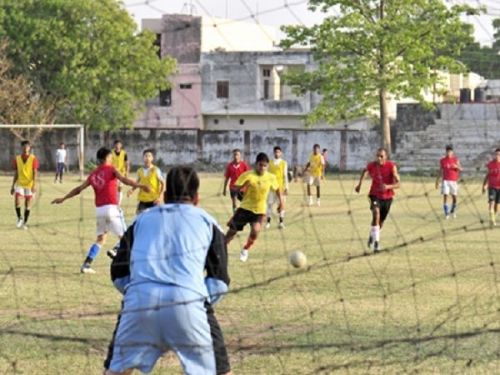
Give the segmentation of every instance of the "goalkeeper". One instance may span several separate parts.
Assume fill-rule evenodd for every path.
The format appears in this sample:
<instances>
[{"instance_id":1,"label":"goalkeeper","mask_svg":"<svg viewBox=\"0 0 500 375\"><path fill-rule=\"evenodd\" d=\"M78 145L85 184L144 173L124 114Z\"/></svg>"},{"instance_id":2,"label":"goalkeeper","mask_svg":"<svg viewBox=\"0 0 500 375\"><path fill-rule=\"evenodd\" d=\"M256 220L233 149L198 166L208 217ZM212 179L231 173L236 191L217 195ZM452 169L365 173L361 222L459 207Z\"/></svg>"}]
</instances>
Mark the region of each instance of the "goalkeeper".
<instances>
[{"instance_id":1,"label":"goalkeeper","mask_svg":"<svg viewBox=\"0 0 500 375\"><path fill-rule=\"evenodd\" d=\"M179 358L185 374L227 374L231 372L222 332L211 307L228 291L227 251L224 235L213 217L197 206L199 202L198 188L200 179L191 167L174 167L169 171L166 181L165 204L153 208L141 214L128 229L120 242L120 246L111 266L111 276L114 284L124 295L122 308L104 365L106 369L105 374L130 374L134 368L149 374L158 359L168 350L173 350Z\"/></svg>"}]
</instances>

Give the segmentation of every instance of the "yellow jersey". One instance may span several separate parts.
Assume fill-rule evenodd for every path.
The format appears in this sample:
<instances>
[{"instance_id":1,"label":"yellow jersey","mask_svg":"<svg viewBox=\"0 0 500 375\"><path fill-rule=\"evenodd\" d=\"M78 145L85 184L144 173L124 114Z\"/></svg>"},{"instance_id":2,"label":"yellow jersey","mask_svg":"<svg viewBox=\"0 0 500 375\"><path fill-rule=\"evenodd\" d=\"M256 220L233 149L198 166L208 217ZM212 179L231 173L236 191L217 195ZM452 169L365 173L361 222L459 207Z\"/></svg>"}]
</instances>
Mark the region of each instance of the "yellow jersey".
<instances>
[{"instance_id":1,"label":"yellow jersey","mask_svg":"<svg viewBox=\"0 0 500 375\"><path fill-rule=\"evenodd\" d=\"M285 160L281 159L276 159L270 161L268 169L269 172L275 175L279 186L280 191L284 191L287 187L287 183L288 175L287 177L288 169L287 163Z\"/></svg>"},{"instance_id":2,"label":"yellow jersey","mask_svg":"<svg viewBox=\"0 0 500 375\"><path fill-rule=\"evenodd\" d=\"M24 161L21 155L16 156L17 179L16 184L19 188L20 187L27 189L31 189L34 184L34 172L36 161L36 157L32 154Z\"/></svg>"},{"instance_id":3,"label":"yellow jersey","mask_svg":"<svg viewBox=\"0 0 500 375\"><path fill-rule=\"evenodd\" d=\"M126 152L123 148L118 155L115 150L112 150L112 164L118 172L122 175L126 176L127 172L126 161L127 163L127 154Z\"/></svg>"},{"instance_id":4,"label":"yellow jersey","mask_svg":"<svg viewBox=\"0 0 500 375\"><path fill-rule=\"evenodd\" d=\"M139 183L150 187L151 191L148 193L140 189L138 196L138 200L145 203L148 202L153 202L160 198L160 187L164 180L161 172L158 167L152 165L150 168L146 169L143 167L139 168L137 173Z\"/></svg>"},{"instance_id":5,"label":"yellow jersey","mask_svg":"<svg viewBox=\"0 0 500 375\"><path fill-rule=\"evenodd\" d=\"M312 153L309 158L309 165L310 175L313 177L321 177L323 174L323 170L324 160L322 155L320 154L316 154Z\"/></svg>"},{"instance_id":6,"label":"yellow jersey","mask_svg":"<svg viewBox=\"0 0 500 375\"><path fill-rule=\"evenodd\" d=\"M240 175L235 184L237 186L245 186L245 192L240 207L256 214L266 214L267 204L267 198L270 190L279 190L279 185L275 175L267 171L262 175L257 174L256 170L251 170Z\"/></svg>"}]
</instances>

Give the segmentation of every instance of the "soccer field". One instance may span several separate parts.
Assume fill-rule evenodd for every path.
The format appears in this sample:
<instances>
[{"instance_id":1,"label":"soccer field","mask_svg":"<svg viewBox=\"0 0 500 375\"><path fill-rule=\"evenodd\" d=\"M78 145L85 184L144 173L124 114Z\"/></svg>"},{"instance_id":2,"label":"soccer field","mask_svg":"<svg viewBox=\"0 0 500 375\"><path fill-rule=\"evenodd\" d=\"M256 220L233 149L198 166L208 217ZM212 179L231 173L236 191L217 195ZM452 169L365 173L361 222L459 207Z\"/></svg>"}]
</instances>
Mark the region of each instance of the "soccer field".
<instances>
[{"instance_id":1,"label":"soccer field","mask_svg":"<svg viewBox=\"0 0 500 375\"><path fill-rule=\"evenodd\" d=\"M489 229L486 198L481 194L479 181L461 184L458 218L445 221L441 212L441 198L434 186L434 179L402 176L402 187L398 192L382 234L382 253L375 255L368 253L366 246L370 217L366 181L360 195L352 194L357 175L329 175L322 188L321 207L303 207L303 184L291 183L286 210L286 228L278 231L275 216L272 228L262 233L245 264L238 262L239 250L246 238L248 228L230 244L231 293L216 307L216 314L224 331L234 374L338 374L464 373L479 374L500 372L500 227ZM0 177L1 206L0 229L0 374L100 374L120 306L121 296L110 283L109 261L104 252L116 242L111 236L95 263L96 275L81 275L79 268L95 235L93 192L89 190L57 207L49 204L52 199L62 195L78 184L77 176L69 176L62 185L52 183L52 176L43 176L27 230L16 230L13 200L9 194L11 177ZM201 174L201 204L224 228L231 212L229 197L221 197L222 176ZM177 359L170 353L158 362L154 374L181 373ZM309 268L303 270L292 269L286 257L292 250L301 250L307 255ZM135 212L135 198L125 199L123 206L129 223Z\"/></svg>"}]
</instances>

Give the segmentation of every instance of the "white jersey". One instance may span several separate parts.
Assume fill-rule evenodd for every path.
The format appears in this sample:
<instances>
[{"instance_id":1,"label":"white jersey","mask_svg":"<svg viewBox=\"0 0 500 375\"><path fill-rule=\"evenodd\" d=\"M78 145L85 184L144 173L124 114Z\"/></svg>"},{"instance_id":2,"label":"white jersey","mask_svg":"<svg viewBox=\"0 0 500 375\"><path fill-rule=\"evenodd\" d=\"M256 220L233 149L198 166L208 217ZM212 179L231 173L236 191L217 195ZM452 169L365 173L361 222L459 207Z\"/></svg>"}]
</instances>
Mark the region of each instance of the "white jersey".
<instances>
[{"instance_id":1,"label":"white jersey","mask_svg":"<svg viewBox=\"0 0 500 375\"><path fill-rule=\"evenodd\" d=\"M66 162L67 150L65 149L57 149L56 154L56 162L59 163L64 163Z\"/></svg>"}]
</instances>

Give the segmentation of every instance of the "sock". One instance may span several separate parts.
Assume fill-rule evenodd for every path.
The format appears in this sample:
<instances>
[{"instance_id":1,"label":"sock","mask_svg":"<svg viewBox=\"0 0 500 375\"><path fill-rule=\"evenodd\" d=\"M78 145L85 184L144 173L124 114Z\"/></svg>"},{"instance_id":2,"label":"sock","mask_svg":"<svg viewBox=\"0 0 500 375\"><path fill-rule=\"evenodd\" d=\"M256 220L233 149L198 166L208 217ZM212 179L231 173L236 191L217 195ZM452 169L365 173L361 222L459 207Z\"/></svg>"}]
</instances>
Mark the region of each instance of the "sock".
<instances>
[{"instance_id":1,"label":"sock","mask_svg":"<svg viewBox=\"0 0 500 375\"><path fill-rule=\"evenodd\" d=\"M18 219L21 219L21 208L19 207L15 207L16 213Z\"/></svg>"},{"instance_id":2,"label":"sock","mask_svg":"<svg viewBox=\"0 0 500 375\"><path fill-rule=\"evenodd\" d=\"M101 246L95 243L90 246L85 263L90 263L96 258L99 253L101 249Z\"/></svg>"},{"instance_id":3,"label":"sock","mask_svg":"<svg viewBox=\"0 0 500 375\"><path fill-rule=\"evenodd\" d=\"M25 224L29 221L28 220L30 214L30 210L29 209L25 209L24 212L24 222Z\"/></svg>"},{"instance_id":4,"label":"sock","mask_svg":"<svg viewBox=\"0 0 500 375\"><path fill-rule=\"evenodd\" d=\"M247 242L244 246L243 248L246 250L249 250L250 248L254 243L254 239L248 238Z\"/></svg>"},{"instance_id":5,"label":"sock","mask_svg":"<svg viewBox=\"0 0 500 375\"><path fill-rule=\"evenodd\" d=\"M496 221L496 213L494 211L490 211L490 218L491 222L495 223Z\"/></svg>"},{"instance_id":6,"label":"sock","mask_svg":"<svg viewBox=\"0 0 500 375\"><path fill-rule=\"evenodd\" d=\"M450 213L454 213L456 210L457 204L453 203L451 207Z\"/></svg>"},{"instance_id":7,"label":"sock","mask_svg":"<svg viewBox=\"0 0 500 375\"><path fill-rule=\"evenodd\" d=\"M380 240L380 227L378 226L372 226L371 234L372 238L375 242L379 242Z\"/></svg>"},{"instance_id":8,"label":"sock","mask_svg":"<svg viewBox=\"0 0 500 375\"><path fill-rule=\"evenodd\" d=\"M447 217L449 215L449 211L448 204L444 204L443 207L444 213Z\"/></svg>"}]
</instances>

